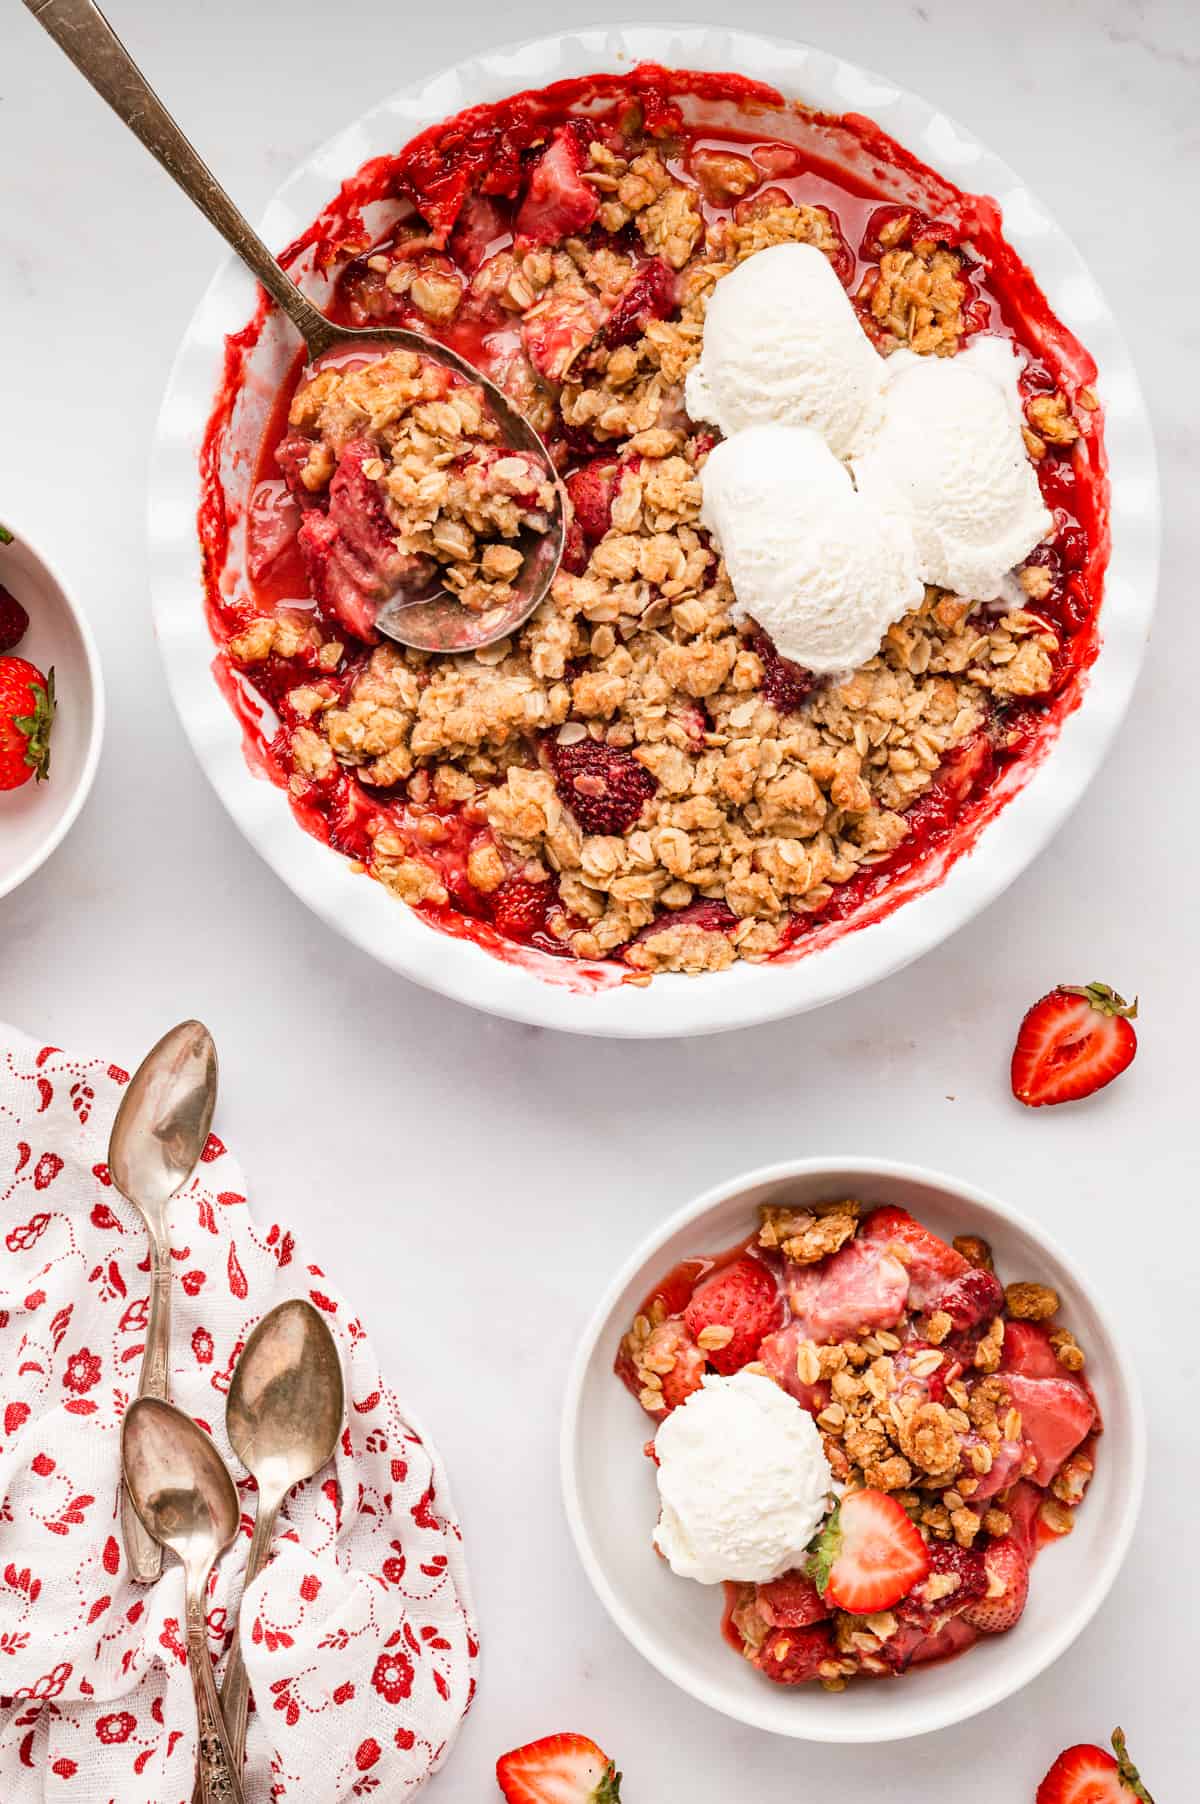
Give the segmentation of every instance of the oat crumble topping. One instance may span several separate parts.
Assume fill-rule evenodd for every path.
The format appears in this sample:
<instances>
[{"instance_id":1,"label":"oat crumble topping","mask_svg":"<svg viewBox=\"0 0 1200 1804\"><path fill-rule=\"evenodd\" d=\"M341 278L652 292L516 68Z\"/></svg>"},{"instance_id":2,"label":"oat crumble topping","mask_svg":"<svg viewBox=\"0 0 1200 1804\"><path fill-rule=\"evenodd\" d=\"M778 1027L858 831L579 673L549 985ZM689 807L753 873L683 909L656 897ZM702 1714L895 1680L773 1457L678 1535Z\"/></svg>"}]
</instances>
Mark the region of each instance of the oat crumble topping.
<instances>
[{"instance_id":1,"label":"oat crumble topping","mask_svg":"<svg viewBox=\"0 0 1200 1804\"><path fill-rule=\"evenodd\" d=\"M772 957L848 883L893 857L911 834L917 803L984 781L1016 709L1052 694L1064 641L1045 603L1059 577L1045 560L1019 572L1022 604L984 609L931 587L920 606L888 631L876 656L841 680L817 682L779 658L763 635L732 623L729 578L699 524L701 469L714 439L683 411L682 382L699 355L706 304L715 284L744 258L789 240L816 245L847 281L856 266L834 215L772 186L750 156L697 148L680 164L652 133L603 131L545 152L575 161L566 191L579 227L521 231L484 257L457 256L413 222L346 272L342 286L355 324L407 307L438 328L501 320L516 346L501 376L564 468L574 519L563 567L546 602L519 633L479 655L437 660L370 641L361 617L341 606L336 571L317 592L322 614L299 616L282 606L243 621L226 646L236 668L272 676L293 797L319 801L348 778L389 806L385 825L369 818L352 854L405 902L464 907L496 922L534 923L537 944L582 959L618 957L643 980L658 972L706 973ZM278 457L313 534L332 529L339 482L383 510L390 570L428 565L476 609L504 601L519 564L518 535L545 519L548 477L502 449L481 392L414 354L396 351L361 368L320 371L295 391ZM969 252L916 214L889 208L853 299L876 348L950 357L974 326ZM1026 402L1026 440L1039 458L1068 455L1080 429L1067 397L1055 390ZM462 855L467 891L442 862L434 813Z\"/></svg>"},{"instance_id":2,"label":"oat crumble topping","mask_svg":"<svg viewBox=\"0 0 1200 1804\"><path fill-rule=\"evenodd\" d=\"M1100 1419L1090 1392L1077 1378L1084 1356L1068 1329L1050 1325L1061 1306L1055 1290L1034 1280L999 1285L988 1243L972 1235L947 1246L901 1210L834 1200L761 1208L757 1235L716 1261L686 1264L663 1280L620 1344L616 1372L656 1422L687 1400L712 1370L765 1372L814 1416L838 1488L880 1491L897 1500L926 1542L931 1567L926 1578L887 1612L867 1618L825 1605L806 1566L764 1584L730 1585L732 1620L746 1657L776 1683L817 1680L836 1689L855 1676L890 1676L1011 1626L1024 1606L1024 1588L1006 1614L980 1610L986 1601L1009 1601L997 1572L1032 1564L1039 1524L1051 1537L1069 1534L1094 1472ZM762 1300L764 1264L788 1304L780 1314Z\"/></svg>"}]
</instances>

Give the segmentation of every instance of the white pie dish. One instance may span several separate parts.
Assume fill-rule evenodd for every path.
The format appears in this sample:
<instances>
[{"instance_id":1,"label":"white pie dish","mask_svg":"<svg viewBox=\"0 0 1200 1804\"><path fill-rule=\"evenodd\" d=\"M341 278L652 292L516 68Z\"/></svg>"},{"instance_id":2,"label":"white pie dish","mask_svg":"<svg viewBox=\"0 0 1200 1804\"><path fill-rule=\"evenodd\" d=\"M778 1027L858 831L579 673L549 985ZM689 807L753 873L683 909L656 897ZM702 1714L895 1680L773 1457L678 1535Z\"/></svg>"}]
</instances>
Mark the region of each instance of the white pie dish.
<instances>
[{"instance_id":1,"label":"white pie dish","mask_svg":"<svg viewBox=\"0 0 1200 1804\"><path fill-rule=\"evenodd\" d=\"M30 616L29 630L11 655L29 660L44 673L54 668L57 709L51 735L49 775L45 781L29 780L16 790L0 793L0 898L15 890L40 868L66 836L88 798L99 759L105 716L103 679L97 648L87 619L53 567L14 527L12 542L0 544L0 579Z\"/></svg>"},{"instance_id":2,"label":"white pie dish","mask_svg":"<svg viewBox=\"0 0 1200 1804\"><path fill-rule=\"evenodd\" d=\"M1077 1638L1106 1597L1131 1541L1144 1487L1147 1441L1136 1372L1111 1311L1099 1300L1074 1259L1019 1213L966 1183L927 1169L883 1160L830 1157L762 1167L708 1191L669 1218L638 1248L611 1283L585 1331L568 1379L562 1419L561 1480L568 1522L587 1575L613 1621L658 1672L710 1708L757 1728L798 1739L842 1743L889 1742L937 1730L982 1712L1030 1683ZM1062 1297L1062 1318L1086 1350L1088 1375L1104 1416L1097 1469L1070 1536L1045 1550L1035 1563L1025 1615L1009 1633L983 1639L956 1659L911 1671L897 1680L857 1680L839 1694L814 1685L776 1687L737 1655L721 1637L722 1590L677 1578L651 1548L658 1503L652 1466L640 1450L652 1431L649 1419L612 1372L620 1340L649 1291L681 1258L727 1249L751 1232L761 1202L826 1198L839 1194L904 1206L939 1235L978 1234L991 1243L1002 1279L1035 1279L1052 1285Z\"/></svg>"},{"instance_id":3,"label":"white pie dish","mask_svg":"<svg viewBox=\"0 0 1200 1804\"><path fill-rule=\"evenodd\" d=\"M252 283L233 260L222 268L188 328L168 385L153 454L149 506L151 572L156 625L172 694L201 763L238 824L283 880L317 913L387 965L440 992L503 1016L571 1031L629 1037L674 1036L734 1028L816 1007L877 981L937 944L1002 892L1047 843L1097 771L1132 694L1152 608L1157 567L1158 491L1152 440L1132 365L1110 312L1072 245L1012 172L960 127L927 103L836 57L786 41L706 28L636 26L579 31L487 53L385 102L308 158L277 194L262 227L270 244L294 239L325 206L338 183L371 156L396 149L423 127L464 107L558 79L641 61L742 72L829 111L862 111L955 182L1001 200L1009 239L1034 270L1054 310L1079 334L1097 362L1112 486L1112 549L1102 617L1103 642L1083 699L1025 785L985 829L977 845L929 888L885 917L793 962L736 966L698 981L660 976L648 988L590 983L570 962L532 955L504 963L468 940L440 934L298 827L282 792L252 774L243 755L241 728L211 675L213 648L203 609L196 530L197 452L221 373L224 334L244 326L254 307Z\"/></svg>"}]
</instances>

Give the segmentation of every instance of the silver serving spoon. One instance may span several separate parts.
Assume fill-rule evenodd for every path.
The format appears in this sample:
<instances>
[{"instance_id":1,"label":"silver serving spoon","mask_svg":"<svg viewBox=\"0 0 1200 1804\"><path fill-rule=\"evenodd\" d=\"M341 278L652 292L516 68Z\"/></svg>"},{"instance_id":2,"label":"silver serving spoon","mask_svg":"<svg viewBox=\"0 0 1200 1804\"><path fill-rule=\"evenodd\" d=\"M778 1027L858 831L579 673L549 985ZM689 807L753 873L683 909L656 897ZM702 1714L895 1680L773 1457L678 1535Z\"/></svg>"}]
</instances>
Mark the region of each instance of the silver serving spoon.
<instances>
[{"instance_id":1,"label":"silver serving spoon","mask_svg":"<svg viewBox=\"0 0 1200 1804\"><path fill-rule=\"evenodd\" d=\"M333 324L302 294L221 187L149 85L93 0L24 0L28 8L98 92L217 229L301 334L312 361L336 349L400 346L440 362L483 389L508 445L539 457L551 478L554 470L538 433L499 387L455 351L421 333L398 328L352 329ZM550 528L527 548L510 604L480 613L466 608L449 592L411 594L401 587L381 608L375 622L377 629L400 644L435 652L462 652L483 648L509 635L530 616L547 592L561 560L565 538L565 510L561 484L554 480L555 498Z\"/></svg>"},{"instance_id":2,"label":"silver serving spoon","mask_svg":"<svg viewBox=\"0 0 1200 1804\"><path fill-rule=\"evenodd\" d=\"M177 1554L185 1570L187 1656L196 1700L198 1731L197 1770L202 1804L244 1804L238 1766L233 1760L218 1699L205 1630L205 1601L208 1578L216 1561L235 1539L239 1524L239 1506L233 1481L210 1438L187 1416L167 1403L149 1397L136 1400L126 1413L122 1428L122 1456L126 1485L140 1519L153 1540Z\"/></svg>"},{"instance_id":3,"label":"silver serving spoon","mask_svg":"<svg viewBox=\"0 0 1200 1804\"><path fill-rule=\"evenodd\" d=\"M294 1486L314 1476L333 1456L345 1416L343 1378L335 1341L321 1315L304 1299L290 1299L273 1308L253 1329L235 1369L226 1404L226 1425L231 1446L258 1484L257 1515L243 1583L248 1588L267 1562L281 1502ZM241 1774L245 1748L249 1686L238 1638L234 1641L219 1696L236 1771ZM203 1804L200 1790L193 1804Z\"/></svg>"},{"instance_id":4,"label":"silver serving spoon","mask_svg":"<svg viewBox=\"0 0 1200 1804\"><path fill-rule=\"evenodd\" d=\"M109 1172L117 1189L140 1213L148 1233L151 1261L150 1300L138 1395L166 1398L169 1348L171 1277L167 1204L196 1168L208 1138L216 1100L218 1076L216 1049L208 1030L199 1021L187 1021L171 1029L146 1056L126 1087L111 1132L108 1151ZM161 1573L162 1549L146 1534L125 1492L122 1498L122 1529L131 1577L142 1583L154 1583Z\"/></svg>"}]
</instances>

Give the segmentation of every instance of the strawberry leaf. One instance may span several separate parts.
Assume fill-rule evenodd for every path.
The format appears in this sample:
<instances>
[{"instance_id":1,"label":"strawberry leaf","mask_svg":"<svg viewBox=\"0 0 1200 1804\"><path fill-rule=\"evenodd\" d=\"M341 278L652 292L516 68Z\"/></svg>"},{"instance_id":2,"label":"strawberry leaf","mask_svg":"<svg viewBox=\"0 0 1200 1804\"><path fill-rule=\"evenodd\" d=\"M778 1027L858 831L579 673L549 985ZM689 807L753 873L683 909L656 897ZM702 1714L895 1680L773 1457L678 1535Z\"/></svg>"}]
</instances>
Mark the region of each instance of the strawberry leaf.
<instances>
[{"instance_id":1,"label":"strawberry leaf","mask_svg":"<svg viewBox=\"0 0 1200 1804\"><path fill-rule=\"evenodd\" d=\"M13 535L11 531L0 522L0 544L9 544L13 542Z\"/></svg>"},{"instance_id":2,"label":"strawberry leaf","mask_svg":"<svg viewBox=\"0 0 1200 1804\"><path fill-rule=\"evenodd\" d=\"M50 737L55 711L54 670L51 666L44 685L31 683L29 687L34 703L34 711L30 716L13 716L13 725L26 741L24 761L35 773L35 781L40 781L49 776L50 760Z\"/></svg>"},{"instance_id":3,"label":"strawberry leaf","mask_svg":"<svg viewBox=\"0 0 1200 1804\"><path fill-rule=\"evenodd\" d=\"M1063 993L1082 997L1099 1013L1110 1018L1136 1019L1138 1012L1138 998L1128 1005L1122 996L1110 986L1096 981L1083 986L1061 985Z\"/></svg>"},{"instance_id":4,"label":"strawberry leaf","mask_svg":"<svg viewBox=\"0 0 1200 1804\"><path fill-rule=\"evenodd\" d=\"M610 1761L607 1766L599 1784L593 1795L592 1804L620 1804L620 1791L621 1775L615 1768L614 1764Z\"/></svg>"},{"instance_id":5,"label":"strawberry leaf","mask_svg":"<svg viewBox=\"0 0 1200 1804\"><path fill-rule=\"evenodd\" d=\"M840 1551L842 1538L839 1505L834 1508L817 1542L808 1562L808 1572L823 1597L828 1585L831 1571Z\"/></svg>"},{"instance_id":6,"label":"strawberry leaf","mask_svg":"<svg viewBox=\"0 0 1200 1804\"><path fill-rule=\"evenodd\" d=\"M1118 1727L1112 1734L1112 1744L1118 1763L1120 1784L1145 1804L1153 1804L1153 1800L1142 1782L1138 1771L1130 1759L1123 1730Z\"/></svg>"}]
</instances>

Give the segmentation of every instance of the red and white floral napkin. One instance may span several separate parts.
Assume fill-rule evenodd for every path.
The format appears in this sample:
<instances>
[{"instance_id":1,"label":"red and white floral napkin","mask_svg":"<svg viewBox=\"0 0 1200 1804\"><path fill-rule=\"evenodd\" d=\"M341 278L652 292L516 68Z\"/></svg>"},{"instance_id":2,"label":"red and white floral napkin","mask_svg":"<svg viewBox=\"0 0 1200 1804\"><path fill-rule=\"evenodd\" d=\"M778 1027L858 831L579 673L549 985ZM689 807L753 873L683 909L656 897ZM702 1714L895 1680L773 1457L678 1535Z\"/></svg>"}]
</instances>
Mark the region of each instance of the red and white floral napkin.
<instances>
[{"instance_id":1,"label":"red and white floral napkin","mask_svg":"<svg viewBox=\"0 0 1200 1804\"><path fill-rule=\"evenodd\" d=\"M171 1555L155 1588L135 1586L126 1573L118 1510L120 1423L138 1374L149 1290L147 1243L137 1215L112 1186L105 1163L108 1131L128 1074L100 1060L74 1058L0 1027L0 1796L6 1804L187 1804L193 1788L195 1721L182 1639L183 1575ZM258 1318L286 1296L305 1296L326 1314L344 1366L348 1418L335 1462L285 1503L273 1561L243 1600L239 1627L255 1705L248 1731L247 1804L282 1798L322 1804L374 1794L393 1800L417 1787L442 1761L474 1692L477 1647L462 1547L440 1459L387 1386L354 1313L278 1224L262 1230L250 1218L241 1171L214 1135L197 1174L172 1202L172 1399L207 1428L241 1484L244 1532L216 1568L207 1621L214 1657L228 1649L249 1539L254 1487L232 1454L224 1430L224 1401L237 1354Z\"/></svg>"}]
</instances>

